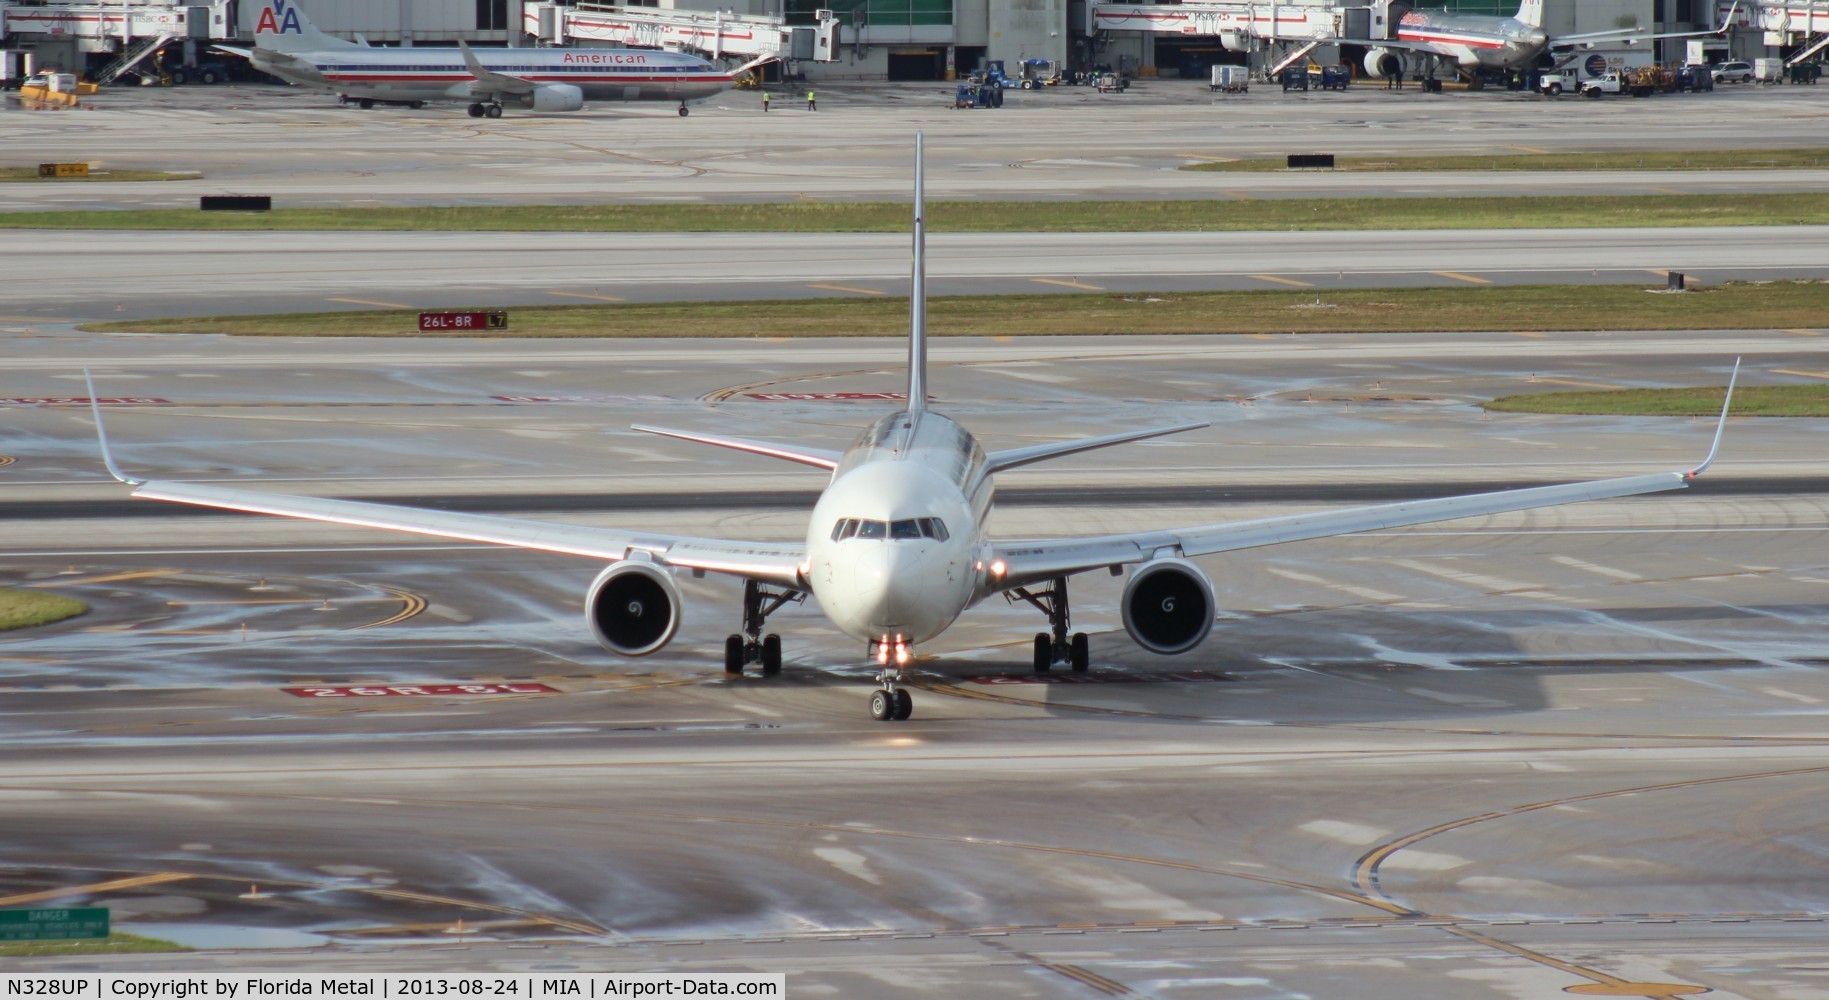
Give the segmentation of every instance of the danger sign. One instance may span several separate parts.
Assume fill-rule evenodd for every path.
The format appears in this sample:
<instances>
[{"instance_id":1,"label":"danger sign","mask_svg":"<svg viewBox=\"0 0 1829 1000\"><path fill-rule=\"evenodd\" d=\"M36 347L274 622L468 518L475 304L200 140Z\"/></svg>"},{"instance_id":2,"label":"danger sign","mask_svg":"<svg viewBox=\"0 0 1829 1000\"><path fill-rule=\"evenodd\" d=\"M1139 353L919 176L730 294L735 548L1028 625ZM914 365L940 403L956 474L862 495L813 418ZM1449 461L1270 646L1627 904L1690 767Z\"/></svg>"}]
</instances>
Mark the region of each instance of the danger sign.
<instances>
[{"instance_id":1,"label":"danger sign","mask_svg":"<svg viewBox=\"0 0 1829 1000\"><path fill-rule=\"evenodd\" d=\"M557 689L538 683L472 683L462 684L323 686L281 688L283 692L300 698L352 698L408 696L491 696L560 693Z\"/></svg>"}]
</instances>

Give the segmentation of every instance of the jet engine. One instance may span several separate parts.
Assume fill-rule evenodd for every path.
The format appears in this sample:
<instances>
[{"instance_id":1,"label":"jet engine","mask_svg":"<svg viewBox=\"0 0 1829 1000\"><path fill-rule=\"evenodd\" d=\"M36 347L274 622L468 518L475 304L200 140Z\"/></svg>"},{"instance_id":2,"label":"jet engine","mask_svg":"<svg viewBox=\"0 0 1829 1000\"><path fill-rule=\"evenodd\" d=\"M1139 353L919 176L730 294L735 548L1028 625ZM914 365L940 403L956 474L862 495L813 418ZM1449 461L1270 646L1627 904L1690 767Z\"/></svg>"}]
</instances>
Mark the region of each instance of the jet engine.
<instances>
[{"instance_id":1,"label":"jet engine","mask_svg":"<svg viewBox=\"0 0 1829 1000\"><path fill-rule=\"evenodd\" d=\"M545 84L537 87L523 101L530 110L543 113L570 112L581 110L583 106L583 94L578 86L566 84Z\"/></svg>"},{"instance_id":2,"label":"jet engine","mask_svg":"<svg viewBox=\"0 0 1829 1000\"><path fill-rule=\"evenodd\" d=\"M672 578L663 570L646 562L624 561L611 566L599 575L589 589L585 604L587 623L598 642L610 651L627 656L647 655L664 647L676 633L680 620L680 597Z\"/></svg>"},{"instance_id":3,"label":"jet engine","mask_svg":"<svg viewBox=\"0 0 1829 1000\"><path fill-rule=\"evenodd\" d=\"M1160 559L1146 563L1133 573L1121 598L1122 621L1131 638L1145 649L1162 654L1179 654L1194 648L1209 634L1215 619L1216 603L1212 587L1207 577L1194 565L1177 559Z\"/></svg>"},{"instance_id":4,"label":"jet engine","mask_svg":"<svg viewBox=\"0 0 1829 1000\"><path fill-rule=\"evenodd\" d=\"M1367 52L1364 62L1364 67L1368 75L1376 79L1391 79L1404 70L1405 64L1402 56L1398 51L1386 48L1373 48Z\"/></svg>"}]
</instances>

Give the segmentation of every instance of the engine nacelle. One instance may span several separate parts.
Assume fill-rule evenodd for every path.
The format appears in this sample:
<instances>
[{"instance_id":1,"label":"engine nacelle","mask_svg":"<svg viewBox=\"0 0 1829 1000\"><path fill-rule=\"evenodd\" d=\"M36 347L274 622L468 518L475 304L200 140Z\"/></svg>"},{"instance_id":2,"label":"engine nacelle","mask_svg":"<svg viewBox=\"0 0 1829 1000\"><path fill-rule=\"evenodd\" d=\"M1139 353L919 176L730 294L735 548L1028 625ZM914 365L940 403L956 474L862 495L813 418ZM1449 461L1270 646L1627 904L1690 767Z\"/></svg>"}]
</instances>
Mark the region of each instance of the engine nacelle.
<instances>
[{"instance_id":1,"label":"engine nacelle","mask_svg":"<svg viewBox=\"0 0 1829 1000\"><path fill-rule=\"evenodd\" d=\"M535 88L531 95L523 99L523 104L532 111L541 113L572 112L582 110L584 101L582 91L578 86L566 84L545 84Z\"/></svg>"},{"instance_id":2,"label":"engine nacelle","mask_svg":"<svg viewBox=\"0 0 1829 1000\"><path fill-rule=\"evenodd\" d=\"M1392 79L1404 70L1405 64L1401 53L1388 48L1375 48L1368 51L1364 61L1364 68L1369 76L1376 79Z\"/></svg>"},{"instance_id":3,"label":"engine nacelle","mask_svg":"<svg viewBox=\"0 0 1829 1000\"><path fill-rule=\"evenodd\" d=\"M1121 598L1122 621L1131 638L1145 649L1162 654L1177 654L1185 652L1200 644L1210 632L1216 616L1216 600L1209 579L1195 565L1176 559L1159 559L1144 564L1133 573Z\"/></svg>"},{"instance_id":4,"label":"engine nacelle","mask_svg":"<svg viewBox=\"0 0 1829 1000\"><path fill-rule=\"evenodd\" d=\"M598 642L610 651L627 656L642 656L658 651L674 637L680 622L680 597L672 578L663 570L646 562L624 561L611 566L599 575L589 589L585 604L587 623Z\"/></svg>"}]
</instances>

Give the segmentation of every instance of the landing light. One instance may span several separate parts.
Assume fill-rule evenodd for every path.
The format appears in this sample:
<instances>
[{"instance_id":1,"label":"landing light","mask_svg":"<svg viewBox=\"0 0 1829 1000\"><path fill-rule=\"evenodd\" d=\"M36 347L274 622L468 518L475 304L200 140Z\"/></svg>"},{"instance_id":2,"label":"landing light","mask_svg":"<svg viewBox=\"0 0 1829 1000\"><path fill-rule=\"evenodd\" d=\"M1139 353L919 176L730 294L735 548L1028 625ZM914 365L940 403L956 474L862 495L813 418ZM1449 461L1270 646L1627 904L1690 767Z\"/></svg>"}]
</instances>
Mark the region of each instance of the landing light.
<instances>
[{"instance_id":1,"label":"landing light","mask_svg":"<svg viewBox=\"0 0 1829 1000\"><path fill-rule=\"evenodd\" d=\"M1006 571L1006 564L1001 560L996 560L990 564L990 571L992 575L1000 577L1004 575Z\"/></svg>"}]
</instances>

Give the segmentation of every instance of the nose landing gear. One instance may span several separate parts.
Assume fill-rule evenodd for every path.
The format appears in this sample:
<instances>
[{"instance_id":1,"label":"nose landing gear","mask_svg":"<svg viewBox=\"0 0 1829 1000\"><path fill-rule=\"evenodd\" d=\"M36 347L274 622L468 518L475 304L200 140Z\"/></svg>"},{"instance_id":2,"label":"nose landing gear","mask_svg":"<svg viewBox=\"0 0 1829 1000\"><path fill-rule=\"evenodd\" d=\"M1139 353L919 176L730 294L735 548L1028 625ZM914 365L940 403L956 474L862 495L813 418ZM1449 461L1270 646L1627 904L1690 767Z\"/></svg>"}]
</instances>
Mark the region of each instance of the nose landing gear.
<instances>
[{"instance_id":1,"label":"nose landing gear","mask_svg":"<svg viewBox=\"0 0 1829 1000\"><path fill-rule=\"evenodd\" d=\"M746 581L744 595L743 634L730 634L725 641L724 671L729 675L742 675L748 663L759 663L763 676L775 676L780 672L782 664L781 640L777 634L763 635L767 617L787 604L802 602L806 593L791 589L771 590L754 581Z\"/></svg>"},{"instance_id":2,"label":"nose landing gear","mask_svg":"<svg viewBox=\"0 0 1829 1000\"><path fill-rule=\"evenodd\" d=\"M683 101L678 108L678 115L681 117L687 117L690 113L688 106Z\"/></svg>"},{"instance_id":3,"label":"nose landing gear","mask_svg":"<svg viewBox=\"0 0 1829 1000\"><path fill-rule=\"evenodd\" d=\"M899 638L892 641L887 638L870 642L870 658L883 667L876 676L881 688L872 694L870 702L870 716L877 721L904 721L911 717L913 709L912 695L900 686L906 664L912 660L912 651L908 644Z\"/></svg>"},{"instance_id":4,"label":"nose landing gear","mask_svg":"<svg viewBox=\"0 0 1829 1000\"><path fill-rule=\"evenodd\" d=\"M1086 672L1090 664L1088 636L1084 632L1069 634L1070 621L1067 582L1064 577L1056 577L1045 588L1035 592L1019 587L1007 592L1006 597L1011 600L1021 599L1047 614L1052 632L1036 633L1033 646L1033 663L1035 673L1047 673L1057 664L1070 665L1073 672Z\"/></svg>"}]
</instances>

